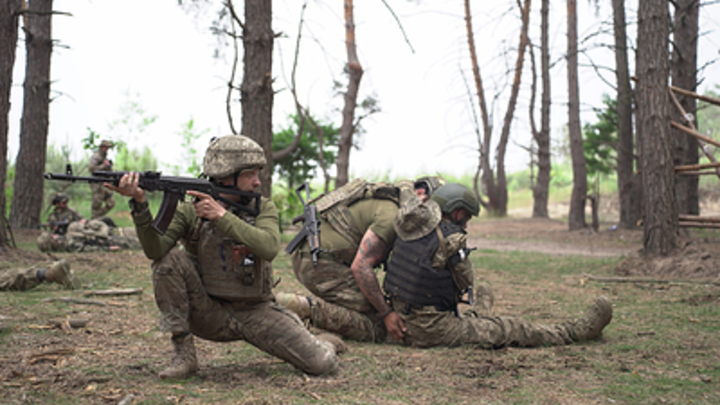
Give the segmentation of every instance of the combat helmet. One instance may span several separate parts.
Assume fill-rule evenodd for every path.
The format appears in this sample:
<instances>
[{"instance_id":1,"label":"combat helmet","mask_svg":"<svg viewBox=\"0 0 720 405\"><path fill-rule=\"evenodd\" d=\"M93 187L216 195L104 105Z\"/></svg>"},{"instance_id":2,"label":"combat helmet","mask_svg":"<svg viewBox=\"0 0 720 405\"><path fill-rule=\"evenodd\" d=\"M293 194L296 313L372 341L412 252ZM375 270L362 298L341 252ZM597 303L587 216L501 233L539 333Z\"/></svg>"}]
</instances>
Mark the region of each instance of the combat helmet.
<instances>
[{"instance_id":1,"label":"combat helmet","mask_svg":"<svg viewBox=\"0 0 720 405\"><path fill-rule=\"evenodd\" d=\"M417 189L421 188L425 189L426 195L430 196L440 187L446 183L442 177L438 176L425 176L417 179L414 183L414 188Z\"/></svg>"},{"instance_id":2,"label":"combat helmet","mask_svg":"<svg viewBox=\"0 0 720 405\"><path fill-rule=\"evenodd\" d=\"M462 208L472 215L477 216L480 211L479 203L473 192L464 185L456 183L449 183L440 187L432 194L431 199L438 203L442 213L450 215L456 208Z\"/></svg>"},{"instance_id":3,"label":"combat helmet","mask_svg":"<svg viewBox=\"0 0 720 405\"><path fill-rule=\"evenodd\" d=\"M266 163L265 153L261 146L256 142L250 138L242 135L229 135L219 138L213 137L203 159L203 174L209 178L220 179L245 170L258 168L262 168Z\"/></svg>"},{"instance_id":4,"label":"combat helmet","mask_svg":"<svg viewBox=\"0 0 720 405\"><path fill-rule=\"evenodd\" d=\"M62 193L56 193L51 200L51 204L54 205L59 204L57 203L65 202L69 201L69 198L66 194Z\"/></svg>"}]
</instances>

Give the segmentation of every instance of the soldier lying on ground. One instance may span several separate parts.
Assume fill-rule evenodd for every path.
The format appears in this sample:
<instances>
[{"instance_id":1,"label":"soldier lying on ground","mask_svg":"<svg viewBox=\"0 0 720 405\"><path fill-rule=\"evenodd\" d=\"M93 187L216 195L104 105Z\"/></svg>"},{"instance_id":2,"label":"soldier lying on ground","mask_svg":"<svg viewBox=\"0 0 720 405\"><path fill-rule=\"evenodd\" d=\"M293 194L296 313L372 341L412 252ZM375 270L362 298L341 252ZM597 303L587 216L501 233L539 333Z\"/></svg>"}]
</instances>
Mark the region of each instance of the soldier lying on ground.
<instances>
[{"instance_id":1,"label":"soldier lying on ground","mask_svg":"<svg viewBox=\"0 0 720 405\"><path fill-rule=\"evenodd\" d=\"M254 197L226 194L219 196L250 210L260 198L259 211L252 214L200 192L189 191L196 201L180 203L170 224L162 236L150 226L154 218L149 210L144 190L138 186L138 173L123 175L117 187L104 183L107 187L131 199L132 215L145 255L152 260L152 277L156 302L161 313L162 328L171 333L174 355L168 367L159 374L160 378L186 378L199 370L193 336L220 342L244 340L262 350L292 364L306 373L316 375L332 372L338 368L337 352L344 350L342 339L328 336L313 336L294 313L276 304L272 293L273 281L271 262L280 249L279 223L277 210L272 200L258 195ZM212 139L204 157L203 172L212 183L254 194L260 185L258 172L266 163L264 150L252 139L238 134ZM182 249L174 248L179 240L184 244Z\"/></svg>"},{"instance_id":2,"label":"soldier lying on ground","mask_svg":"<svg viewBox=\"0 0 720 405\"><path fill-rule=\"evenodd\" d=\"M31 289L43 282L52 282L60 284L69 289L76 289L81 286L76 277L65 259L53 263L50 267L35 266L26 268L16 268L0 269L0 291L26 291Z\"/></svg>"},{"instance_id":3,"label":"soldier lying on ground","mask_svg":"<svg viewBox=\"0 0 720 405\"><path fill-rule=\"evenodd\" d=\"M320 217L320 255L315 266L306 240L292 254L293 269L297 279L314 295L308 296L289 293L277 293L277 302L296 312L302 318L309 319L314 326L359 341L384 342L388 334L397 341L402 338L405 328L402 320L385 299L374 269L384 261L395 239L393 224L400 203L416 193L430 193L442 183L442 179L434 177L420 179L414 184L408 181L398 182L398 187L384 183L371 184L359 178L317 199L314 203Z\"/></svg>"},{"instance_id":4,"label":"soldier lying on ground","mask_svg":"<svg viewBox=\"0 0 720 405\"><path fill-rule=\"evenodd\" d=\"M473 286L473 273L466 244L466 226L468 221L479 213L478 201L470 190L459 184L448 184L439 188L426 203L414 198L400 209L395 225L397 236L383 286L391 300L392 306L407 327L403 343L419 347L475 345L485 348L497 348L505 346L531 347L568 344L597 338L612 318L612 306L605 296L599 297L583 317L575 321L550 326L538 325L516 317L491 317L492 297L487 289L479 289L478 298L483 314L470 310L460 315L457 308L463 293Z\"/></svg>"},{"instance_id":5,"label":"soldier lying on ground","mask_svg":"<svg viewBox=\"0 0 720 405\"><path fill-rule=\"evenodd\" d=\"M43 252L85 252L103 250L108 251L119 250L123 248L134 248L139 247L139 242L133 231L112 226L107 223L114 224L110 219L105 217L88 221L74 209L68 206L68 197L64 194L59 194L53 198L52 202L55 208L48 218L48 229L44 230L36 241L38 248Z\"/></svg>"}]
</instances>

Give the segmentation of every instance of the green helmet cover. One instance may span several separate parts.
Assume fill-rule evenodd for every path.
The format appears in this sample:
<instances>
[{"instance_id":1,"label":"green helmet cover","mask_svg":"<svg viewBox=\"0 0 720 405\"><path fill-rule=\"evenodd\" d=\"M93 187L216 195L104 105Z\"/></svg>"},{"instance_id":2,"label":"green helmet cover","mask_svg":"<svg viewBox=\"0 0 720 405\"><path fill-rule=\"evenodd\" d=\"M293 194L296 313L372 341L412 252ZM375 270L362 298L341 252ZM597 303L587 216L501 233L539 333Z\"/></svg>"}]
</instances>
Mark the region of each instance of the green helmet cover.
<instances>
[{"instance_id":1,"label":"green helmet cover","mask_svg":"<svg viewBox=\"0 0 720 405\"><path fill-rule=\"evenodd\" d=\"M462 208L472 215L477 216L480 211L480 205L473 192L465 186L457 183L448 183L441 186L432 194L431 199L438 203L442 212L449 215L457 208Z\"/></svg>"}]
</instances>

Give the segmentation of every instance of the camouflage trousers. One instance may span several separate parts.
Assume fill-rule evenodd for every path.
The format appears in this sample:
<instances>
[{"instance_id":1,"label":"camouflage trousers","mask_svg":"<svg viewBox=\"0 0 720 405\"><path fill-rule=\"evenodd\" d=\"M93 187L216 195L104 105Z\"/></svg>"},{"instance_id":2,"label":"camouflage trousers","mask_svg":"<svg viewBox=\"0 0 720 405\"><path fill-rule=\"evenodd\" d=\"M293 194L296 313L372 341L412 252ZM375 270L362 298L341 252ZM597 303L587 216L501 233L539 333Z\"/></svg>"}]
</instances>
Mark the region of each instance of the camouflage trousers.
<instances>
[{"instance_id":1,"label":"camouflage trousers","mask_svg":"<svg viewBox=\"0 0 720 405\"><path fill-rule=\"evenodd\" d=\"M4 269L0 270L0 291L26 291L35 287L40 283L37 278L37 271L43 267L37 266L21 269Z\"/></svg>"},{"instance_id":2,"label":"camouflage trousers","mask_svg":"<svg viewBox=\"0 0 720 405\"><path fill-rule=\"evenodd\" d=\"M362 293L355 279L349 266L331 259L320 258L314 267L309 253L296 250L292 256L292 263L294 272L299 281L315 296L309 297L312 303L310 320L314 326L340 335L347 338L359 341L381 342L385 340L387 333L384 323L379 314Z\"/></svg>"},{"instance_id":3,"label":"camouflage trousers","mask_svg":"<svg viewBox=\"0 0 720 405\"><path fill-rule=\"evenodd\" d=\"M106 188L101 184L90 184L92 195L91 209L92 211L92 219L100 218L109 212L115 205L115 203L112 191Z\"/></svg>"},{"instance_id":4,"label":"camouflage trousers","mask_svg":"<svg viewBox=\"0 0 720 405\"><path fill-rule=\"evenodd\" d=\"M397 298L392 298L393 309L400 315L404 322L407 330L404 340L405 344L418 347L432 347L439 346L454 347L462 345L475 345L488 349L508 346L527 347L566 345L573 342L567 328L562 325L547 326L533 324L523 319L515 317L483 317L471 310L464 312L460 318L452 311L438 311L431 306L410 309L408 314L405 303Z\"/></svg>"},{"instance_id":5,"label":"camouflage trousers","mask_svg":"<svg viewBox=\"0 0 720 405\"><path fill-rule=\"evenodd\" d=\"M333 348L318 339L309 332L297 315L272 301L240 302L231 302L208 296L197 269L197 263L186 251L174 249L160 259L152 263L154 291L156 302L161 314L161 325L163 330L175 333L190 332L203 339L220 342L244 340L261 350L288 362L308 374L318 375L334 371L338 366L338 360Z\"/></svg>"}]
</instances>

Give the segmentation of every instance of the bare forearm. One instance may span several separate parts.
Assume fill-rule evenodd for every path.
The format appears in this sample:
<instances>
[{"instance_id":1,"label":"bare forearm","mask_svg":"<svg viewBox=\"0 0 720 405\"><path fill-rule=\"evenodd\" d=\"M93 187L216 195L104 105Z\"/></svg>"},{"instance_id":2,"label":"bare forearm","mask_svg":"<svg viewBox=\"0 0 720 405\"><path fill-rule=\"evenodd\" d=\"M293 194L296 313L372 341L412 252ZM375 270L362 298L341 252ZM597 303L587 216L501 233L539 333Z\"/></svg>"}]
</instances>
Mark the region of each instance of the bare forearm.
<instances>
[{"instance_id":1,"label":"bare forearm","mask_svg":"<svg viewBox=\"0 0 720 405\"><path fill-rule=\"evenodd\" d=\"M373 269L385 256L387 249L387 244L375 234L371 231L368 231L361 242L357 253L351 267L354 277L362 293L379 313L384 314L388 313L391 309L385 300L383 293L376 275Z\"/></svg>"}]
</instances>

